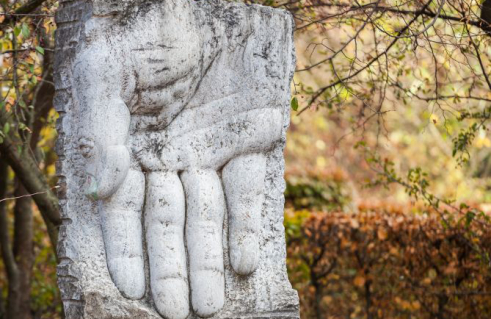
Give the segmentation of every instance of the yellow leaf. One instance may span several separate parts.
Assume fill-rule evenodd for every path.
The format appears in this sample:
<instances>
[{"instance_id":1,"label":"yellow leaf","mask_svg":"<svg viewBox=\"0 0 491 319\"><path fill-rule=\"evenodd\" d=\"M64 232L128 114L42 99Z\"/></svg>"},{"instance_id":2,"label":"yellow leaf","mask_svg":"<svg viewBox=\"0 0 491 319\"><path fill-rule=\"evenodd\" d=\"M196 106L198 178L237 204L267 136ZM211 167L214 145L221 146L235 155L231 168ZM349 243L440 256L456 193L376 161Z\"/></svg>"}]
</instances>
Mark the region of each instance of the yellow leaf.
<instances>
[{"instance_id":1,"label":"yellow leaf","mask_svg":"<svg viewBox=\"0 0 491 319\"><path fill-rule=\"evenodd\" d=\"M355 219L351 219L350 224L351 222L351 227L355 229L358 229L360 226L359 222Z\"/></svg>"},{"instance_id":2,"label":"yellow leaf","mask_svg":"<svg viewBox=\"0 0 491 319\"><path fill-rule=\"evenodd\" d=\"M437 115L433 114L431 114L430 118L432 122L436 125L439 123L439 119Z\"/></svg>"},{"instance_id":3,"label":"yellow leaf","mask_svg":"<svg viewBox=\"0 0 491 319\"><path fill-rule=\"evenodd\" d=\"M365 278L361 275L358 275L354 280L354 282L355 286L360 287L364 286L365 282L366 282Z\"/></svg>"},{"instance_id":4,"label":"yellow leaf","mask_svg":"<svg viewBox=\"0 0 491 319\"><path fill-rule=\"evenodd\" d=\"M420 305L419 301L413 301L412 304L412 308L415 310L419 310L421 307L421 303Z\"/></svg>"},{"instance_id":5,"label":"yellow leaf","mask_svg":"<svg viewBox=\"0 0 491 319\"><path fill-rule=\"evenodd\" d=\"M408 310L411 309L411 303L407 301L403 300L401 303L401 305L404 310Z\"/></svg>"},{"instance_id":6,"label":"yellow leaf","mask_svg":"<svg viewBox=\"0 0 491 319\"><path fill-rule=\"evenodd\" d=\"M432 280L436 278L437 276L437 274L435 270L434 269L430 269L428 273L429 278Z\"/></svg>"},{"instance_id":7,"label":"yellow leaf","mask_svg":"<svg viewBox=\"0 0 491 319\"><path fill-rule=\"evenodd\" d=\"M12 49L12 45L10 41L3 41L2 43L2 47L4 51L7 51Z\"/></svg>"},{"instance_id":8,"label":"yellow leaf","mask_svg":"<svg viewBox=\"0 0 491 319\"><path fill-rule=\"evenodd\" d=\"M399 254L399 250L398 252L397 248L393 247L391 247L389 251L391 255L398 256Z\"/></svg>"},{"instance_id":9,"label":"yellow leaf","mask_svg":"<svg viewBox=\"0 0 491 319\"><path fill-rule=\"evenodd\" d=\"M326 296L322 298L322 301L326 304L330 304L333 300L334 299L330 296Z\"/></svg>"},{"instance_id":10,"label":"yellow leaf","mask_svg":"<svg viewBox=\"0 0 491 319\"><path fill-rule=\"evenodd\" d=\"M382 227L378 229L377 234L379 240L383 241L387 239L388 235L387 231L386 230L386 229L382 228Z\"/></svg>"}]
</instances>

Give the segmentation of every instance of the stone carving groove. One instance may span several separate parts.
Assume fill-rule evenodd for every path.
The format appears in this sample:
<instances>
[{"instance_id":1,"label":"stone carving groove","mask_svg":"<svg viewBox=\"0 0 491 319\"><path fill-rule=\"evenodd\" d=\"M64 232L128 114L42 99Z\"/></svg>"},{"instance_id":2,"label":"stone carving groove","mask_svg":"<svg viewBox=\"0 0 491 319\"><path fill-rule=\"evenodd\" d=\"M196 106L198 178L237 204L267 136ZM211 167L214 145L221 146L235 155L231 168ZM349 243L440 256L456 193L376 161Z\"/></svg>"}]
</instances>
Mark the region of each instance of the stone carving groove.
<instances>
[{"instance_id":1,"label":"stone carving groove","mask_svg":"<svg viewBox=\"0 0 491 319\"><path fill-rule=\"evenodd\" d=\"M286 277L284 238L282 219L284 181L282 152L289 119L290 82L294 67L291 17L284 11L214 0L202 1L183 0L95 1L62 1L57 17L56 106L60 114L58 142L61 208L64 219L60 234L58 275L67 318L156 318L179 319L201 317L226 318L298 318L298 299Z\"/></svg>"}]
</instances>

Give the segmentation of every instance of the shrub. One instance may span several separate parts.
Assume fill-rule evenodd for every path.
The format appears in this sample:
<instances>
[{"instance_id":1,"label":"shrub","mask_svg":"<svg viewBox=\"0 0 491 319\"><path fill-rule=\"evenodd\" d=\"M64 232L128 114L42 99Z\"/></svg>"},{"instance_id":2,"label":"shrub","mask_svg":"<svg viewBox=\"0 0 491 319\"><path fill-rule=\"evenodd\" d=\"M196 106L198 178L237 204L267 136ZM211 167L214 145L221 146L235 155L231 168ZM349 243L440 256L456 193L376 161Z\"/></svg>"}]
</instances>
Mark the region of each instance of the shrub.
<instances>
[{"instance_id":1,"label":"shrub","mask_svg":"<svg viewBox=\"0 0 491 319\"><path fill-rule=\"evenodd\" d=\"M401 211L380 209L363 211L359 213L313 213L299 212L287 214L286 222L289 258L288 263L291 280L300 293L302 318L435 318L440 319L491 318L491 268L489 257L491 250L491 231L488 224L476 222L470 224L455 222L451 227L441 222L441 216L434 214L409 214Z\"/></svg>"},{"instance_id":2,"label":"shrub","mask_svg":"<svg viewBox=\"0 0 491 319\"><path fill-rule=\"evenodd\" d=\"M343 172L338 171L330 172L332 171L323 172L325 171L306 170L306 172L287 172L286 177L286 186L285 197L287 206L299 209L312 209L325 211L338 210L344 210L348 209L352 201L351 194L351 190L348 185L347 178Z\"/></svg>"}]
</instances>

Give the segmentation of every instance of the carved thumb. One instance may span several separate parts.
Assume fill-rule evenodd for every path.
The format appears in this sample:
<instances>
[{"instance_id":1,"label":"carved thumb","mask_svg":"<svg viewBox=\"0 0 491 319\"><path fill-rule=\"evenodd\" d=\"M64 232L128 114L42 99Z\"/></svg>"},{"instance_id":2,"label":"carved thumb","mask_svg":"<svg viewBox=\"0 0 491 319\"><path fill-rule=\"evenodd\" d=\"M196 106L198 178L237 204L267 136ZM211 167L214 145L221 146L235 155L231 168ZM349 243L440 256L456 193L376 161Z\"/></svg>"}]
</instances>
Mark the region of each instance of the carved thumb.
<instances>
[{"instance_id":1,"label":"carved thumb","mask_svg":"<svg viewBox=\"0 0 491 319\"><path fill-rule=\"evenodd\" d=\"M106 198L114 194L123 183L127 175L130 165L130 154L125 146L120 145L118 146L109 146L100 160L93 164L95 169L87 169L87 185L85 191L86 195L93 200L97 200Z\"/></svg>"}]
</instances>

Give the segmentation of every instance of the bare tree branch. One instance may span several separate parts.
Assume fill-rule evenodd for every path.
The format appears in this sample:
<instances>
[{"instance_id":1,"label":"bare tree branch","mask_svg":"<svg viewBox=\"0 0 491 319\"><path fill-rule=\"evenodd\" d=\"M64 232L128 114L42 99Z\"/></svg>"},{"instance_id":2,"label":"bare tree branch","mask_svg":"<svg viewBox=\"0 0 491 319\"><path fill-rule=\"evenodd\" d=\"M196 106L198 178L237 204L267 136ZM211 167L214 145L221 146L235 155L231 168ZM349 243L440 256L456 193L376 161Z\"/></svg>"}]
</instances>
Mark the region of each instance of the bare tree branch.
<instances>
[{"instance_id":1,"label":"bare tree branch","mask_svg":"<svg viewBox=\"0 0 491 319\"><path fill-rule=\"evenodd\" d=\"M29 193L39 193L32 197L39 209L48 229L48 231L53 247L56 247L58 235L58 227L61 223L61 220L58 208L58 200L54 193L50 190L46 191L49 187L45 177L40 170L31 154L27 152L19 153L17 148L12 141L7 135L0 145L0 152L5 160L14 171L16 175ZM0 113L0 124L5 123L5 113Z\"/></svg>"},{"instance_id":2,"label":"bare tree branch","mask_svg":"<svg viewBox=\"0 0 491 319\"><path fill-rule=\"evenodd\" d=\"M293 12L318 7L339 8L346 9L341 13L344 15L351 12L370 10L377 11L384 13L386 12L404 15L421 15L433 18L458 22L463 23L464 21L470 25L482 28L488 23L479 20L466 20L462 17L436 13L426 9L416 10L398 9L400 8L385 6L377 6L377 2L373 2L362 6L356 6L348 4L330 3L323 3L298 7L290 10ZM335 15L327 17L327 19L322 19L314 21L308 24L309 27L310 25L319 23L331 18L339 16L337 13ZM300 30L308 26L307 25L305 25L296 29Z\"/></svg>"},{"instance_id":3,"label":"bare tree branch","mask_svg":"<svg viewBox=\"0 0 491 319\"><path fill-rule=\"evenodd\" d=\"M396 37L387 47L385 50L372 59L364 66L360 68L351 74L330 84L319 89L312 97L308 103L308 105L301 110L298 114L302 113L306 110L325 92L329 89L338 85L343 84L348 80L356 76L368 68L382 57L386 55L390 50L401 38ZM405 33L410 27L423 13L418 14L403 27L396 35L401 35ZM423 12L429 7L433 0L429 0L423 7L420 11Z\"/></svg>"},{"instance_id":4,"label":"bare tree branch","mask_svg":"<svg viewBox=\"0 0 491 319\"><path fill-rule=\"evenodd\" d=\"M24 16L28 15L34 11L42 5L47 0L32 0L28 2L28 3L14 11L13 13L5 13L5 18L0 25L0 30L2 30L19 16Z\"/></svg>"}]
</instances>

